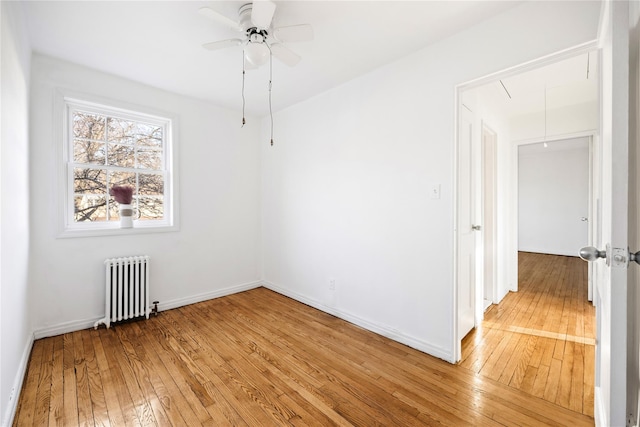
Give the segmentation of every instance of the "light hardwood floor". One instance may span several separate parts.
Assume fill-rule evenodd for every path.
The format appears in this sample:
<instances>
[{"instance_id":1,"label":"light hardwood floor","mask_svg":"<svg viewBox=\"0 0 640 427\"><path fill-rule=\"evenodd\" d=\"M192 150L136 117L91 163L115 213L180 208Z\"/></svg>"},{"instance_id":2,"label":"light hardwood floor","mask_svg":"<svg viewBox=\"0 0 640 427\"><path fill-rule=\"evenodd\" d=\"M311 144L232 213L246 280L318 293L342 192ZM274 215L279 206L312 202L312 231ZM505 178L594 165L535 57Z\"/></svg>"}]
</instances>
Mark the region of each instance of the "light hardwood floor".
<instances>
[{"instance_id":1,"label":"light hardwood floor","mask_svg":"<svg viewBox=\"0 0 640 427\"><path fill-rule=\"evenodd\" d=\"M263 288L253 290L165 312L149 320L120 325L110 329L87 330L35 341L14 425L21 426L40 425L79 425L272 426L285 425L338 426L501 425L593 425L593 419L531 395L468 369L445 362L375 334Z\"/></svg>"},{"instance_id":2,"label":"light hardwood floor","mask_svg":"<svg viewBox=\"0 0 640 427\"><path fill-rule=\"evenodd\" d=\"M463 356L460 366L479 374L577 412L593 416L595 320L595 309L587 299L587 263L578 258L521 252L519 256L519 291L507 295L500 304L491 306L487 311L482 326L471 332L463 341Z\"/></svg>"}]
</instances>

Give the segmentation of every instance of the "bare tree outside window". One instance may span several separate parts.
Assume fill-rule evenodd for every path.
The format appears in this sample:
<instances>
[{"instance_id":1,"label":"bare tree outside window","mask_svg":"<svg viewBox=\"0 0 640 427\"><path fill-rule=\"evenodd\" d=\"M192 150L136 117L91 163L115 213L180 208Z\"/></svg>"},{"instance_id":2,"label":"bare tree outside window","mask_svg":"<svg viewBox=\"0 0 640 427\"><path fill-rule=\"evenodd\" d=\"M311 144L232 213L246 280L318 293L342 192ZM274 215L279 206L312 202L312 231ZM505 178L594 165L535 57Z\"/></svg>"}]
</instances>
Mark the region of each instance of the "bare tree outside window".
<instances>
[{"instance_id":1,"label":"bare tree outside window","mask_svg":"<svg viewBox=\"0 0 640 427\"><path fill-rule=\"evenodd\" d=\"M74 110L72 116L71 132L72 146L74 222L118 221L119 217L118 205L109 194L109 189L113 186L127 185L134 188L133 207L139 211L139 220L160 220L164 218L165 164L164 166L165 130L163 126L86 111Z\"/></svg>"}]
</instances>

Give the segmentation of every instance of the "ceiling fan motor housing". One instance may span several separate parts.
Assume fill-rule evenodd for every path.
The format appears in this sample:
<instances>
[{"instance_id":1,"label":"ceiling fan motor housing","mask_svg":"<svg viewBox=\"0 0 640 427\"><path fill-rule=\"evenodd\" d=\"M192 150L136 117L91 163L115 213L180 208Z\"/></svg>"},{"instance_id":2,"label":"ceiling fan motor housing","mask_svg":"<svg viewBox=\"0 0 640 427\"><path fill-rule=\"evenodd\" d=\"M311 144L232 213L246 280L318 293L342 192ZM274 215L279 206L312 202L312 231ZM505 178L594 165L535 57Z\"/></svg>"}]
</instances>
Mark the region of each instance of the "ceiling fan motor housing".
<instances>
[{"instance_id":1,"label":"ceiling fan motor housing","mask_svg":"<svg viewBox=\"0 0 640 427\"><path fill-rule=\"evenodd\" d=\"M250 30L258 30L253 23L251 18L252 14L252 4L248 3L240 7L239 12L239 25L248 35Z\"/></svg>"}]
</instances>

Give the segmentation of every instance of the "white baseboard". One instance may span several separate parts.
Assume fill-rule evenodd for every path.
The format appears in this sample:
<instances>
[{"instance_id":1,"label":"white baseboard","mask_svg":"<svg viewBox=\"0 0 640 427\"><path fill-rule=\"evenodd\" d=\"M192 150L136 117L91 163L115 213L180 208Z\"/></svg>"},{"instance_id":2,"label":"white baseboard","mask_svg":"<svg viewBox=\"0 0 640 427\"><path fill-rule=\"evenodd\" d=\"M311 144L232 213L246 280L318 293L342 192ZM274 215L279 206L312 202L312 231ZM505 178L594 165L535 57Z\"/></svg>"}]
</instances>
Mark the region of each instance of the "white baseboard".
<instances>
[{"instance_id":1,"label":"white baseboard","mask_svg":"<svg viewBox=\"0 0 640 427\"><path fill-rule=\"evenodd\" d=\"M214 291L168 301L161 301L158 306L159 311L162 311L180 307L187 305L196 303L242 292L262 286L262 282L258 281L237 285Z\"/></svg>"},{"instance_id":2,"label":"white baseboard","mask_svg":"<svg viewBox=\"0 0 640 427\"><path fill-rule=\"evenodd\" d=\"M270 282L263 281L262 286L273 291L315 308L326 313L333 315L370 331L386 337L403 344L449 362L452 363L453 356L449 350L442 348L412 337L392 328L374 323L342 310L324 304L300 294L296 293L280 287Z\"/></svg>"},{"instance_id":3,"label":"white baseboard","mask_svg":"<svg viewBox=\"0 0 640 427\"><path fill-rule=\"evenodd\" d=\"M158 305L158 310L162 311L200 302L229 295L256 288L262 286L261 281L256 281L232 286L214 291L177 299L166 301L161 301ZM54 336L85 329L92 328L96 321L103 319L104 315L99 317L69 322L64 322L53 326L36 329L34 332L35 339L37 339Z\"/></svg>"},{"instance_id":4,"label":"white baseboard","mask_svg":"<svg viewBox=\"0 0 640 427\"><path fill-rule=\"evenodd\" d=\"M595 423L594 423L596 427L607 427L606 412L604 409L604 403L602 393L602 389L599 387L595 387L594 400L594 419Z\"/></svg>"},{"instance_id":5,"label":"white baseboard","mask_svg":"<svg viewBox=\"0 0 640 427\"><path fill-rule=\"evenodd\" d=\"M34 338L38 339L55 336L90 328L92 327L98 318L90 318L92 319L87 319L60 323L49 327L39 328L34 331Z\"/></svg>"},{"instance_id":6,"label":"white baseboard","mask_svg":"<svg viewBox=\"0 0 640 427\"><path fill-rule=\"evenodd\" d=\"M34 338L33 334L30 334L24 349L14 380L11 393L4 419L2 421L2 427L8 427L12 425L15 415L19 398L21 392L27 369L29 359L34 342Z\"/></svg>"}]
</instances>

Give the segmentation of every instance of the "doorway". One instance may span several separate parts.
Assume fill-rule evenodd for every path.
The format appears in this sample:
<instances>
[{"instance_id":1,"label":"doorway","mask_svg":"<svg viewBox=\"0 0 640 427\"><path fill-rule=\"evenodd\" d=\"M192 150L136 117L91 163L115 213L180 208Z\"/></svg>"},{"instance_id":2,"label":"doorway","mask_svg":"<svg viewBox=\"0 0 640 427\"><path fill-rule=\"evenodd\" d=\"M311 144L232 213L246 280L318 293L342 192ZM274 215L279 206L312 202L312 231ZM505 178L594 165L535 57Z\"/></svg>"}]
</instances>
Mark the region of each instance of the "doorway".
<instances>
[{"instance_id":1,"label":"doorway","mask_svg":"<svg viewBox=\"0 0 640 427\"><path fill-rule=\"evenodd\" d=\"M598 54L585 49L559 55L554 62L548 61L538 68L526 67L517 74L512 70L501 78L495 76L458 88L458 121L456 202L456 270L457 302L455 323L460 326L461 302L466 300L459 295L475 294L475 327L482 319L482 313L489 302L497 303L511 291L518 291L518 205L517 166L519 145L562 139L597 135L599 123L599 99ZM484 152L483 141L486 137L495 144L495 192L484 188L482 182L492 179L481 175ZM475 232L474 245L464 241L472 228ZM461 327L457 327L455 342L459 343L463 336ZM461 292L471 282L476 282L473 289ZM457 361L461 357L459 345L454 351ZM471 168L473 176L470 185L467 171ZM484 201L485 194L495 200ZM593 206L586 217L594 215ZM464 187L469 185L472 195ZM485 295L491 295L485 304Z\"/></svg>"},{"instance_id":2,"label":"doorway","mask_svg":"<svg viewBox=\"0 0 640 427\"><path fill-rule=\"evenodd\" d=\"M591 137L598 133L599 103L599 85L597 55L588 51L575 51L539 68L523 70L520 74L507 74L458 91L458 101L474 114L472 123L479 124L471 152L478 170L476 191L480 198L475 203L475 217L469 222L481 226L482 234L476 246L475 276L476 280L476 326L464 340L459 336L458 360L467 367L481 373L484 367L489 376L514 386L535 387L535 393L541 394L563 406L588 413L594 411L587 403L594 387L585 381L582 385L579 400L574 389L572 401L566 390L551 391L565 382L568 366L584 374L586 366L591 366L591 340L575 330L546 330L545 326L546 316L538 317L546 307L541 302L568 301L556 287L557 283L577 284L588 275L588 266L579 259L543 260L556 277L532 270L531 258L518 256L518 146L573 137ZM521 272L532 275L546 293L540 293L540 289L526 290L517 283ZM485 176L486 164L495 161L494 192L488 187L491 177ZM549 319L570 317L577 320L577 315L556 310L548 313ZM589 317L579 324L591 324L593 305L588 304L579 309ZM589 218L592 214L590 206L588 212L576 218L580 223L582 217ZM465 203L458 194L458 213ZM495 148L495 158L488 153L492 142ZM570 291L576 295L582 295L579 286ZM465 157L458 145L458 159ZM525 359L514 359L511 355L523 355ZM540 357L548 363L537 364ZM567 360L564 366L565 348ZM576 256L580 246L575 248Z\"/></svg>"}]
</instances>

